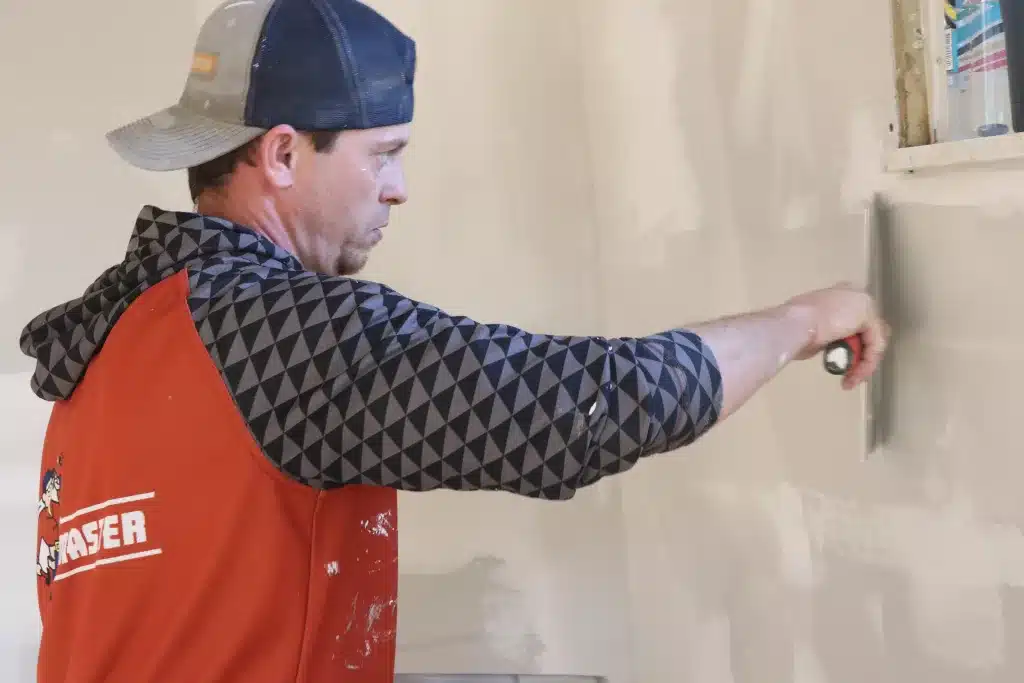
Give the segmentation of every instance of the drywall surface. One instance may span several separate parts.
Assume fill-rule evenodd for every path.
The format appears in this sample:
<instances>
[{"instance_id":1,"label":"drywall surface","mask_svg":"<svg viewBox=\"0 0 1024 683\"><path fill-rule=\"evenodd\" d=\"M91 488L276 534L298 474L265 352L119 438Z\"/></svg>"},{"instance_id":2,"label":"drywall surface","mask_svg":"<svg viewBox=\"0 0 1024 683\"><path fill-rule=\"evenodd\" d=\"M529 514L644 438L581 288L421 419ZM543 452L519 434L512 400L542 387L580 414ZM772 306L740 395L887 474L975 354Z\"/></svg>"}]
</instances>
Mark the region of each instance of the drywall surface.
<instances>
[{"instance_id":1,"label":"drywall surface","mask_svg":"<svg viewBox=\"0 0 1024 683\"><path fill-rule=\"evenodd\" d=\"M455 312L555 333L639 334L779 301L800 290L860 276L861 208L875 190L891 199L898 279L893 442L870 463L859 459L858 402L811 362L792 367L735 417L688 450L654 460L559 505L501 495L439 493L401 497L400 671L599 674L616 683L807 683L1015 681L1024 677L1024 507L1019 493L1024 449L1016 440L1016 388L1022 384L1019 306L1023 170L1012 167L900 179L880 173L893 115L887 0L841 4L794 0L722 0L712 3L592 0L380 0L374 3L419 40L418 112L408 163L412 201L399 211L367 275ZM124 166L104 144L104 131L177 100L196 30L212 1L106 0L90 4L0 2L0 119L8 132L0 175L5 266L0 274L0 415L0 534L9 541L0 566L0 681L31 682L37 633L34 561L35 467L48 409L27 390L31 364L17 351L17 331L38 310L75 295L121 254L140 204L189 208L183 175L143 173Z\"/></svg>"},{"instance_id":2,"label":"drywall surface","mask_svg":"<svg viewBox=\"0 0 1024 683\"><path fill-rule=\"evenodd\" d=\"M552 332L596 333L599 329L595 212L579 58L582 41L575 3L513 0L486 3L434 0L428 3L389 2L377 5L419 41L420 70L414 140L409 152L408 176L413 202L396 212L368 276L456 313ZM96 275L121 258L141 204L189 209L185 174L149 174L124 165L105 144L105 131L175 102L184 83L197 30L214 1L104 0L89 4L60 2L0 2L0 120L11 132L0 171L5 267L0 273L0 374L0 404L5 410L0 469L0 536L11 539L11 551L0 556L0 597L14 596L0 611L0 680L15 683L32 681L38 619L35 612L34 527L38 452L46 419L24 419L49 410L29 392L30 363L17 351L18 330L38 311L81 293ZM621 503L613 487L586 492L571 506L546 505L508 495L426 495L401 498L400 669L405 672L600 673L627 680L626 622L626 571Z\"/></svg>"},{"instance_id":3,"label":"drywall surface","mask_svg":"<svg viewBox=\"0 0 1024 683\"><path fill-rule=\"evenodd\" d=\"M888 177L879 172L884 150L894 145L888 2L818 3L801 0L758 0L683 4L592 2L582 20L590 47L585 72L602 261L601 296L609 331L634 333L774 302L800 290L848 278L862 279L862 209L875 190L892 202L895 327L892 442L869 463L859 457L857 396L841 393L815 362L791 368L738 415L694 448L647 464L621 481L629 577L630 681L798 682L1009 681L1024 678L1022 590L1024 504L1018 490L1024 450L1016 435L1021 322L1018 316L1022 253L1020 171L1010 167L925 177Z\"/></svg>"}]
</instances>

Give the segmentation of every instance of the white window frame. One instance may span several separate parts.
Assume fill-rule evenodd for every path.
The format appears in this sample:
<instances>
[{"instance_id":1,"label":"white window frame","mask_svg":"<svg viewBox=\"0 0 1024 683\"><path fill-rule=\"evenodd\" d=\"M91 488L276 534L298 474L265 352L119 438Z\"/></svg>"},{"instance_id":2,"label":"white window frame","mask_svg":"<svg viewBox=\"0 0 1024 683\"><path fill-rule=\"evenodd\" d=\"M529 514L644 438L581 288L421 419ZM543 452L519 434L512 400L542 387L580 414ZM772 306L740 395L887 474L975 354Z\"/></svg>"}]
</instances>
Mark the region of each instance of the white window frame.
<instances>
[{"instance_id":1,"label":"white window frame","mask_svg":"<svg viewBox=\"0 0 1024 683\"><path fill-rule=\"evenodd\" d=\"M948 142L936 142L946 137L947 113L946 38L944 18L944 2L937 0L892 0L894 74L898 123L897 136L898 148L888 154L885 165L889 172L913 172L937 168L1001 162L1024 158L1024 133L1010 133L1005 135Z\"/></svg>"}]
</instances>

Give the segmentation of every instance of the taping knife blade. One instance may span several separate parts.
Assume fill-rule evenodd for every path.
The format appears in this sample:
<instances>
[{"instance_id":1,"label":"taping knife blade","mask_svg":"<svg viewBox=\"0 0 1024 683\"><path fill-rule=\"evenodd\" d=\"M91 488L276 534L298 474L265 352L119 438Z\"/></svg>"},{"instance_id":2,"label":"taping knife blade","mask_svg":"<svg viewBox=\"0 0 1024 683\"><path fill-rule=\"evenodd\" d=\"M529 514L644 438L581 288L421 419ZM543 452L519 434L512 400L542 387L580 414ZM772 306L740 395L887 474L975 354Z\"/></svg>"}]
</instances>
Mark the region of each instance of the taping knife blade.
<instances>
[{"instance_id":1,"label":"taping knife blade","mask_svg":"<svg viewBox=\"0 0 1024 683\"><path fill-rule=\"evenodd\" d=\"M882 199L876 194L870 200L865 210L863 232L863 245L866 274L865 288L879 307L882 316L886 319L883 264L884 258L883 232L887 218L887 212ZM886 426L882 410L885 394L888 360L884 357L882 362L870 379L860 387L862 425L862 457L866 460L884 442ZM825 349L823 358L826 371L833 375L842 376L848 373L860 360L863 344L859 334L834 342Z\"/></svg>"},{"instance_id":2,"label":"taping knife blade","mask_svg":"<svg viewBox=\"0 0 1024 683\"><path fill-rule=\"evenodd\" d=\"M865 245L867 264L867 291L874 299L884 320L885 319L883 283L884 279L882 271L884 260L882 241L882 231L887 218L881 198L875 194L867 206L865 218ZM862 410L864 429L863 459L867 460L881 444L883 437L882 429L884 425L882 407L886 362L884 357L875 372L862 389Z\"/></svg>"}]
</instances>

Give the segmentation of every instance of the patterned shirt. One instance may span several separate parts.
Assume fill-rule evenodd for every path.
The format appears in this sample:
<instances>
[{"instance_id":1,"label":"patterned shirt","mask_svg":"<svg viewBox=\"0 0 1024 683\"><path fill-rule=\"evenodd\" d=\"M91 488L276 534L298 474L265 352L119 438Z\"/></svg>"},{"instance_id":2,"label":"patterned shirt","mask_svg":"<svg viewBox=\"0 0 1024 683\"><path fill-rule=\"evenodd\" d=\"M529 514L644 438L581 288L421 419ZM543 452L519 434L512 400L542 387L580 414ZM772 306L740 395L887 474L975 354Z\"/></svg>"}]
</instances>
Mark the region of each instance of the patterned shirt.
<instances>
[{"instance_id":1,"label":"patterned shirt","mask_svg":"<svg viewBox=\"0 0 1024 683\"><path fill-rule=\"evenodd\" d=\"M22 351L38 360L31 388L54 406L43 450L39 498L37 576L43 629L38 682L126 683L144 680L216 680L220 683L390 681L394 670L397 586L397 491L490 490L549 500L568 500L579 489L632 467L640 458L690 444L715 424L722 407L722 379L711 350L694 332L675 330L640 338L553 336L453 315L374 282L310 273L296 258L257 233L221 219L143 207L123 261L105 272L80 297L39 315L22 332Z\"/></svg>"}]
</instances>

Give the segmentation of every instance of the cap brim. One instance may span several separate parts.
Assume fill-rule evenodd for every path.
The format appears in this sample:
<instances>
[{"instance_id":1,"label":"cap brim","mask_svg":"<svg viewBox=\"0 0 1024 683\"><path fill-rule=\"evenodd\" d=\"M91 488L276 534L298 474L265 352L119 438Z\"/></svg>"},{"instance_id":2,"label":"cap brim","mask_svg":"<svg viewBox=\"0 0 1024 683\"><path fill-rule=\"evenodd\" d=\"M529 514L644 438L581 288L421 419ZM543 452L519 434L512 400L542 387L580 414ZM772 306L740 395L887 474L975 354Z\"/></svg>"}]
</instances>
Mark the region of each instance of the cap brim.
<instances>
[{"instance_id":1,"label":"cap brim","mask_svg":"<svg viewBox=\"0 0 1024 683\"><path fill-rule=\"evenodd\" d=\"M203 164L238 148L266 132L262 129L223 122L193 113L177 104L164 110L112 131L106 136L111 147L127 162L142 169L154 171L169 171L185 169Z\"/></svg>"}]
</instances>

